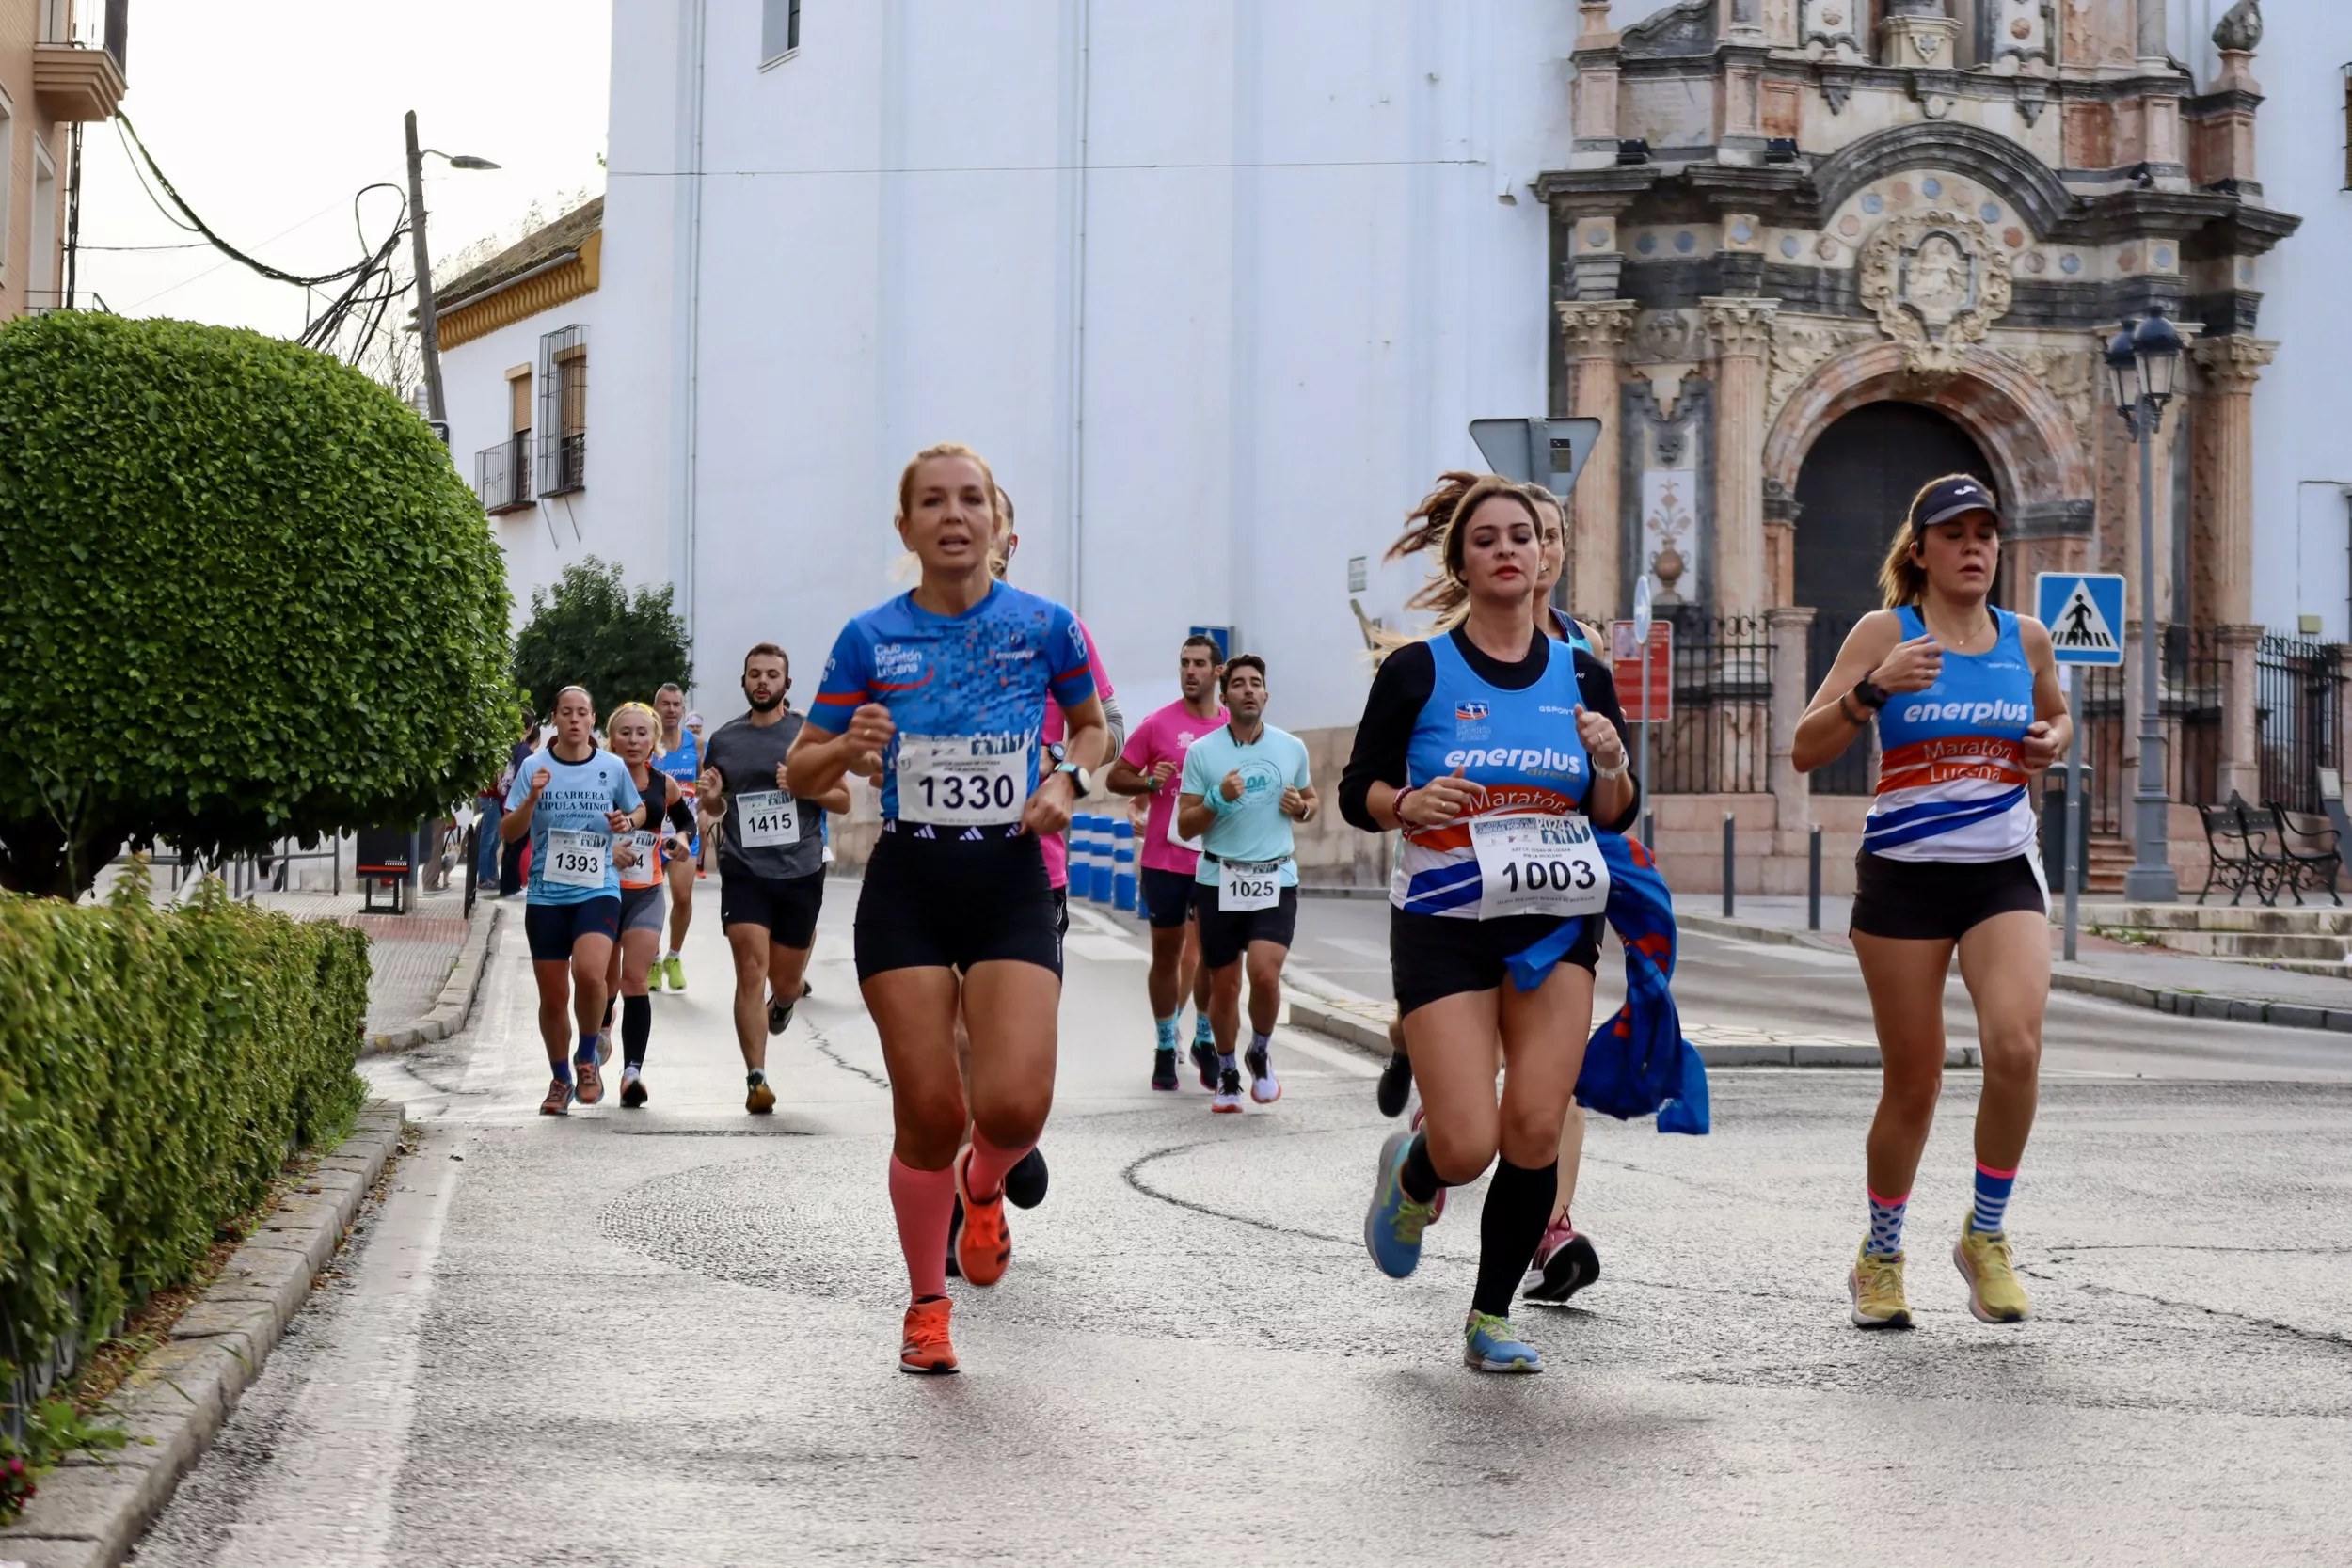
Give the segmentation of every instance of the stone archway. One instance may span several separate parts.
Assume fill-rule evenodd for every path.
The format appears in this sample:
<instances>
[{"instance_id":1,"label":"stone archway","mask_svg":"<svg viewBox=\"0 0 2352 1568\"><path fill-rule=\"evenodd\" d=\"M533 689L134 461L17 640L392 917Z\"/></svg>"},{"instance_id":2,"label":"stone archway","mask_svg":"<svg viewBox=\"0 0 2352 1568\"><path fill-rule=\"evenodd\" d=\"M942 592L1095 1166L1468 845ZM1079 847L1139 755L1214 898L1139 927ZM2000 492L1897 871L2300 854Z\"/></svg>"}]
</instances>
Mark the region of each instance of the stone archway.
<instances>
[{"instance_id":1,"label":"stone archway","mask_svg":"<svg viewBox=\"0 0 2352 1568\"><path fill-rule=\"evenodd\" d=\"M1953 373L1926 377L1908 369L1904 345L1884 341L1850 349L1819 366L1789 393L1773 421L1762 453L1766 493L1794 496L1804 459L1822 432L1846 413L1871 403L1897 401L1924 404L1950 418L1976 441L1994 468L1993 479L2010 526L2006 562L2012 598L2027 590L2033 571L2068 564L2060 558L2070 541L2089 537L2093 515L2095 483L2090 452L2064 404L2025 366L1996 351L1978 346Z\"/></svg>"}]
</instances>

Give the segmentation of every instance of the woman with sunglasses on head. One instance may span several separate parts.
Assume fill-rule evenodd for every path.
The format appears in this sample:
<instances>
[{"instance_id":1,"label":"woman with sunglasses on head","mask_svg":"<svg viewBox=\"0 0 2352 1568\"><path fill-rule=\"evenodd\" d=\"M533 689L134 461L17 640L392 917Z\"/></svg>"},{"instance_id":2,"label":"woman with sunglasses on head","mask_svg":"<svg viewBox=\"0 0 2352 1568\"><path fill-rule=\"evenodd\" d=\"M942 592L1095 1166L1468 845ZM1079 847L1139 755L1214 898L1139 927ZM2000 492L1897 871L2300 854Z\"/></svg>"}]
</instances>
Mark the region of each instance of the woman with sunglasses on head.
<instances>
[{"instance_id":1,"label":"woman with sunglasses on head","mask_svg":"<svg viewBox=\"0 0 2352 1568\"><path fill-rule=\"evenodd\" d=\"M1989 603L1999 562L2001 518L1989 487L1964 473L1935 480L1920 490L1881 568L1886 607L1857 623L1795 733L1792 764L1806 772L1831 763L1876 723L1883 756L1859 857L1851 936L1871 1000L1884 1078L1867 1145L1868 1229L1848 1278L1854 1324L1865 1329L1910 1328L1901 1233L1911 1189L1939 1098L1946 1050L1943 1009L1947 975L1954 954L1976 1011L1983 1079L1975 1125L1974 1204L1952 1251L1975 1316L1985 1323L2021 1323L2030 1312L2005 1228L2006 1208L2034 1118L2050 968L2046 883L2040 864L2031 779L2065 752L2073 731L2046 628Z\"/></svg>"},{"instance_id":2,"label":"woman with sunglasses on head","mask_svg":"<svg viewBox=\"0 0 2352 1568\"><path fill-rule=\"evenodd\" d=\"M1010 1260L1004 1179L1037 1143L1053 1100L1062 940L1038 840L1061 831L1108 750L1108 735L1078 624L1067 608L995 580L989 566L999 526L994 478L977 451L950 443L919 451L900 476L896 528L922 574L914 589L853 619L838 637L810 713L787 757L788 788L803 799L825 793L850 771L882 778L882 829L864 878L853 936L856 970L887 1063L896 1127L888 1186L914 1299L905 1316L899 1367L910 1373L955 1372L945 1265L951 1215L960 1198L965 1213L956 1258L968 1284L993 1287ZM1045 761L1040 733L1049 701L1062 707L1070 725L1060 764ZM960 1010L970 1034L969 1098L955 1042ZM959 1157L968 1121L973 1142Z\"/></svg>"}]
</instances>

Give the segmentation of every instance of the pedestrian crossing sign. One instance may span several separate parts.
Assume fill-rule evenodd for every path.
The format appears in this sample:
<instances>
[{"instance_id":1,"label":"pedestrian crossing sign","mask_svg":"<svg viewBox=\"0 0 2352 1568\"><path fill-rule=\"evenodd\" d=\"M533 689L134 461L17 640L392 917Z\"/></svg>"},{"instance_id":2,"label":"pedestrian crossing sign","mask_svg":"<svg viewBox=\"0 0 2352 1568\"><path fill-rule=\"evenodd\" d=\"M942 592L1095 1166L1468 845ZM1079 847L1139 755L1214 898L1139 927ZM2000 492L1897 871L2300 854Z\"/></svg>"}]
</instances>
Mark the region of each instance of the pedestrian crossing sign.
<instances>
[{"instance_id":1,"label":"pedestrian crossing sign","mask_svg":"<svg viewBox=\"0 0 2352 1568\"><path fill-rule=\"evenodd\" d=\"M2122 634L2125 581L2122 574L2042 572L2036 575L2037 617L2049 628L2057 663L2119 667L2123 661Z\"/></svg>"}]
</instances>

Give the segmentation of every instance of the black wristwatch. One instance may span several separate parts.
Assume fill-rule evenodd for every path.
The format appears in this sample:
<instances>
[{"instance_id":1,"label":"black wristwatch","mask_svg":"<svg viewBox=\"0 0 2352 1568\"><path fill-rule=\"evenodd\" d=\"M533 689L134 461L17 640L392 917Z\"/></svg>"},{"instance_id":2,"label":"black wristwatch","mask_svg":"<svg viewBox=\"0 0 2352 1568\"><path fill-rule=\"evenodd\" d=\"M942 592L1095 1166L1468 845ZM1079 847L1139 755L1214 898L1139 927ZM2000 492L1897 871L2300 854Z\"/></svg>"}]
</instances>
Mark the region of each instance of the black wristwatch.
<instances>
[{"instance_id":1,"label":"black wristwatch","mask_svg":"<svg viewBox=\"0 0 2352 1568\"><path fill-rule=\"evenodd\" d=\"M1855 685L1851 693L1855 700L1866 708L1875 712L1883 709L1890 694L1877 688L1867 675Z\"/></svg>"}]
</instances>

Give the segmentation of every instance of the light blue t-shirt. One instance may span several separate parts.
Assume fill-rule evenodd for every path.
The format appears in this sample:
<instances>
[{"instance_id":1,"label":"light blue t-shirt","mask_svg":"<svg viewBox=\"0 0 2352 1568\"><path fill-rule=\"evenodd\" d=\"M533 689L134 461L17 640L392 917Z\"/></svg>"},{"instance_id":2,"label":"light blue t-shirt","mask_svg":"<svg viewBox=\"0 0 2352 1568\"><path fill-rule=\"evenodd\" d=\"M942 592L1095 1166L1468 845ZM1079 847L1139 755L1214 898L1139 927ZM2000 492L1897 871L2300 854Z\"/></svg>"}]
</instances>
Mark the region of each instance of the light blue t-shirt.
<instances>
[{"instance_id":1,"label":"light blue t-shirt","mask_svg":"<svg viewBox=\"0 0 2352 1568\"><path fill-rule=\"evenodd\" d=\"M564 905L620 895L618 870L612 859L608 811L633 811L643 802L624 762L612 752L597 748L582 762L569 763L557 758L549 748L534 752L518 768L505 802L507 811L518 810L529 798L532 777L543 766L553 775L534 812L531 828L532 863L526 900L532 904ZM549 830L587 832L605 844L605 878L601 889L545 880Z\"/></svg>"},{"instance_id":2,"label":"light blue t-shirt","mask_svg":"<svg viewBox=\"0 0 2352 1568\"><path fill-rule=\"evenodd\" d=\"M1280 886L1297 886L1292 819L1279 810L1283 788L1311 786L1308 748L1295 736L1268 723L1256 742L1246 746L1235 741L1230 723L1195 739L1186 752L1179 793L1198 795L1214 806L1224 805L1201 837L1205 851L1195 872L1198 884L1216 885L1220 879L1217 861L1281 862ZM1240 801L1225 804L1216 796L1227 773L1241 773L1244 790Z\"/></svg>"}]
</instances>

